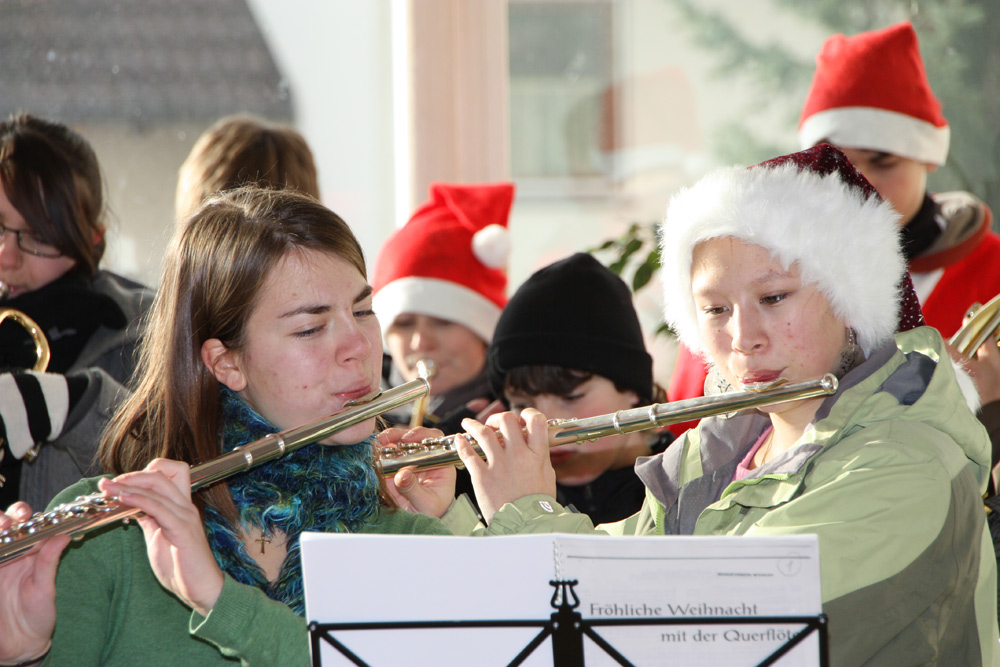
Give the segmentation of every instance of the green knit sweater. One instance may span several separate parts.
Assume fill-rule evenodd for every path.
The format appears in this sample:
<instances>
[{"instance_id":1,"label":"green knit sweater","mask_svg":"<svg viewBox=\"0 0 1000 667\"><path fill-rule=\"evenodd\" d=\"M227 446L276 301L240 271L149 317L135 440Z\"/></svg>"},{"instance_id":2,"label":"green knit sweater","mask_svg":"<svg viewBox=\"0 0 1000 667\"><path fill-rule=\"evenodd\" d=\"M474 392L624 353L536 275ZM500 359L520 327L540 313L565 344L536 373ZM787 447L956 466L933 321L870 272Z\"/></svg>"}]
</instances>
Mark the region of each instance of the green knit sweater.
<instances>
[{"instance_id":1,"label":"green knit sweater","mask_svg":"<svg viewBox=\"0 0 1000 667\"><path fill-rule=\"evenodd\" d=\"M309 645L306 621L284 605L268 598L261 590L237 583L227 575L220 598L207 618L192 611L159 584L151 570L141 529L136 524L116 524L88 533L84 540L69 547L61 560L57 581L57 620L52 649L45 665L103 666L214 665L309 665ZM359 532L391 534L450 534L437 519L401 511L383 511ZM57 496L54 505L97 490L96 478L82 481Z\"/></svg>"}]
</instances>

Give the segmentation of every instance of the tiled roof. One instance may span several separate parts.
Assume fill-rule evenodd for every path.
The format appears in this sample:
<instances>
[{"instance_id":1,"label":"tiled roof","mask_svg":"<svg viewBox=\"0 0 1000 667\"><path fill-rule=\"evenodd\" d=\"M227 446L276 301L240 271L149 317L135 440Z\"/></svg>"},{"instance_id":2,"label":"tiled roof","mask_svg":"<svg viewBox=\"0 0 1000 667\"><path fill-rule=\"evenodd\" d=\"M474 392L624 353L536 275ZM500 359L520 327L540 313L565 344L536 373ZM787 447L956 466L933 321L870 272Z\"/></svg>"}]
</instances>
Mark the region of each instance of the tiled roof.
<instances>
[{"instance_id":1,"label":"tiled roof","mask_svg":"<svg viewBox=\"0 0 1000 667\"><path fill-rule=\"evenodd\" d=\"M20 109L69 122L115 120L143 125L165 121L210 121L229 113L245 111L275 119L290 120L293 112L291 97L245 0L0 0L0 116Z\"/></svg>"}]
</instances>

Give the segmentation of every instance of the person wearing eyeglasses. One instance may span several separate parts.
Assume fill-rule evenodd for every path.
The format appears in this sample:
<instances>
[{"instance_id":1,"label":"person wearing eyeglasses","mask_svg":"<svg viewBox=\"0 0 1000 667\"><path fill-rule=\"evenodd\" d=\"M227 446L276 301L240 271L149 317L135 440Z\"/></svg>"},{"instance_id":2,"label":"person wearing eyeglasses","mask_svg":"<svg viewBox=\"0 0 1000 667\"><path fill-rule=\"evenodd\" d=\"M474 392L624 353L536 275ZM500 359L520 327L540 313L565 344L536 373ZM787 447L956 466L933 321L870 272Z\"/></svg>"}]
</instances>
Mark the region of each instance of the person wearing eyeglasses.
<instances>
[{"instance_id":1,"label":"person wearing eyeglasses","mask_svg":"<svg viewBox=\"0 0 1000 667\"><path fill-rule=\"evenodd\" d=\"M95 456L100 433L132 370L140 316L152 301L152 290L99 268L105 245L103 181L96 153L84 137L62 124L19 113L0 121L0 309L16 309L36 322L50 345L51 357L45 372L30 371L36 362L35 343L25 329L5 321L0 332L0 507L21 499L42 507L65 486L99 471Z\"/></svg>"}]
</instances>

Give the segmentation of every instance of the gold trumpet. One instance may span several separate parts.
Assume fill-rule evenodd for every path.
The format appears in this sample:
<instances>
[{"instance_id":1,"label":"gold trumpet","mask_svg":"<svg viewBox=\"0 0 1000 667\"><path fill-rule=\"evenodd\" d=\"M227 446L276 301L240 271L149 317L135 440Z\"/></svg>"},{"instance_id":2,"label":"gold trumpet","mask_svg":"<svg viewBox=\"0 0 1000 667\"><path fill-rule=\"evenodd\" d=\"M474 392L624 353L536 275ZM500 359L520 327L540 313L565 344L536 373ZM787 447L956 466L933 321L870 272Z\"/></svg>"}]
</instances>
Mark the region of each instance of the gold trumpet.
<instances>
[{"instance_id":1,"label":"gold trumpet","mask_svg":"<svg viewBox=\"0 0 1000 667\"><path fill-rule=\"evenodd\" d=\"M422 425L429 405L429 394L418 399L414 405L409 426L414 428ZM425 359L421 359L416 362L417 376L426 380L430 380L437 372L437 365L433 360Z\"/></svg>"},{"instance_id":2,"label":"gold trumpet","mask_svg":"<svg viewBox=\"0 0 1000 667\"><path fill-rule=\"evenodd\" d=\"M996 340L1000 321L1000 295L997 295L985 305L971 308L966 320L956 333L950 338L949 343L953 346L964 356L968 358L973 358L978 350L991 336Z\"/></svg>"},{"instance_id":3,"label":"gold trumpet","mask_svg":"<svg viewBox=\"0 0 1000 667\"><path fill-rule=\"evenodd\" d=\"M610 435L631 433L695 419L790 401L814 398L835 393L839 382L834 375L828 374L819 379L789 385L782 380L746 391L726 393L663 404L654 404L594 417L568 420L553 419L548 422L550 446L593 440ZM380 447L376 456L383 476L391 476L404 467L416 466L418 471L449 466L464 467L457 452L457 434L439 438L428 438L418 443L399 443L394 447ZM471 436L467 436L477 454L485 459L486 455Z\"/></svg>"},{"instance_id":4,"label":"gold trumpet","mask_svg":"<svg viewBox=\"0 0 1000 667\"><path fill-rule=\"evenodd\" d=\"M0 322L9 319L21 325L28 333L35 345L36 361L31 370L42 372L47 368L51 355L49 344L38 324L31 318L21 311L13 308L0 308Z\"/></svg>"},{"instance_id":5,"label":"gold trumpet","mask_svg":"<svg viewBox=\"0 0 1000 667\"><path fill-rule=\"evenodd\" d=\"M47 340L38 324L31 318L21 311L13 308L0 308L0 324L7 318L21 325L28 333L35 345L36 361L31 370L43 372L47 367L51 357L50 347ZM0 280L0 299L5 298L9 293L9 286Z\"/></svg>"},{"instance_id":6,"label":"gold trumpet","mask_svg":"<svg viewBox=\"0 0 1000 667\"><path fill-rule=\"evenodd\" d=\"M16 309L7 307L0 309L0 323L8 319L17 323L25 329L34 343L36 356L36 361L31 370L38 372L44 372L48 366L51 356L50 348L47 340L39 325L25 313ZM35 460L39 454L40 443L34 446L25 453L24 458L29 463ZM0 299L6 298L10 290L8 285L0 280ZM0 488L6 480L0 475Z\"/></svg>"},{"instance_id":7,"label":"gold trumpet","mask_svg":"<svg viewBox=\"0 0 1000 667\"><path fill-rule=\"evenodd\" d=\"M207 462L191 467L191 487L193 491L235 474L280 457L426 395L429 391L429 385L425 379L419 378L370 397L352 402L344 410L301 426L274 433L235 449ZM48 512L35 514L29 519L0 532L0 565L23 555L37 543L54 535L67 534L78 540L87 532L116 521L124 522L141 512L137 508L123 506L116 497L107 497L102 494L91 494L60 505Z\"/></svg>"}]
</instances>

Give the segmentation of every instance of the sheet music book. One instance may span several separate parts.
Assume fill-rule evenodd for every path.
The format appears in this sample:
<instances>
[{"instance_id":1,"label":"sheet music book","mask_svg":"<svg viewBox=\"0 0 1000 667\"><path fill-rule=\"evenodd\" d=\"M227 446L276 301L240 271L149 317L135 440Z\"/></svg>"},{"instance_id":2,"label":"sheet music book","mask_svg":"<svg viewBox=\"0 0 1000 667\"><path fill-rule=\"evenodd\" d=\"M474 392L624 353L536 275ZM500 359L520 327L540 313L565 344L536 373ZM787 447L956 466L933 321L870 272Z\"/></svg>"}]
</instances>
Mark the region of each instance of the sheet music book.
<instances>
[{"instance_id":1,"label":"sheet music book","mask_svg":"<svg viewBox=\"0 0 1000 667\"><path fill-rule=\"evenodd\" d=\"M685 620L702 617L817 616L821 613L818 544L816 536L768 537L621 537L548 534L488 538L325 534L309 533L301 537L307 620L328 623L475 620L479 621L548 620L552 616L553 579L576 580L577 610L586 622L662 618ZM635 665L756 665L802 629L805 624L734 624L701 624L600 626L596 632ZM426 664L445 665L507 665L538 633L538 628L475 628L363 630L337 631L336 638L370 665ZM775 663L784 667L811 667L819 664L818 639L815 632ZM619 664L585 636L584 648L587 667ZM523 664L543 667L553 665L551 640L544 641ZM352 664L332 646L322 646L321 662L325 666Z\"/></svg>"}]
</instances>

